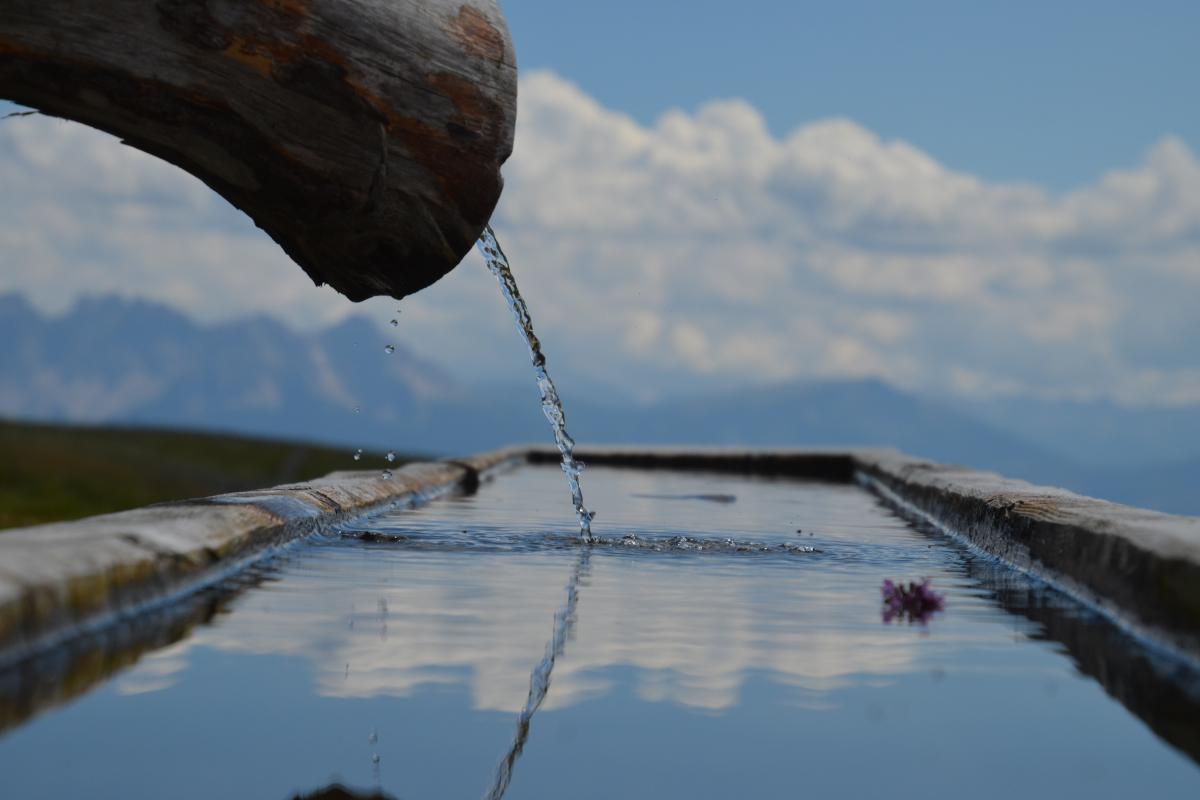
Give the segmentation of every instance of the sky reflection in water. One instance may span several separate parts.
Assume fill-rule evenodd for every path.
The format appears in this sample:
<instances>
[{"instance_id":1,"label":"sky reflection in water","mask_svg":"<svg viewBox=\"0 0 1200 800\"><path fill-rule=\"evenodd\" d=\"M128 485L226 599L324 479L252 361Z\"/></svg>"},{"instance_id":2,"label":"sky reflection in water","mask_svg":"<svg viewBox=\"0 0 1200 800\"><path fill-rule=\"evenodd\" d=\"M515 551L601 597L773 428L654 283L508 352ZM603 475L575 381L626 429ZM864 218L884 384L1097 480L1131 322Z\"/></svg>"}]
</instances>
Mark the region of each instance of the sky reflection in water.
<instances>
[{"instance_id":1,"label":"sky reflection in water","mask_svg":"<svg viewBox=\"0 0 1200 800\"><path fill-rule=\"evenodd\" d=\"M654 552L612 544L596 548L579 578L576 617L506 797L628 797L963 796L1123 796L1153 786L1155 797L1194 797L1200 789L1200 770L1074 668L1058 643L1035 640L1043 625L998 606L995 572L952 545L914 530L856 487L598 469L589 472L589 499L598 510L596 533L616 542L633 531L643 540L674 537L808 545L818 552ZM46 712L0 739L0 769L5 797L75 796L101 788L99 797L289 797L338 782L403 797L482 797L509 742L578 559L570 510L562 503L559 470L549 466L506 474L471 498L451 498L371 523L372 532L403 541L328 540L297 547L270 570L270 580L234 600L231 610L65 707ZM881 623L880 582L925 579L945 598L945 610L922 625ZM1004 570L1004 597L1034 597L1054 619L1081 617L1070 605Z\"/></svg>"}]
</instances>

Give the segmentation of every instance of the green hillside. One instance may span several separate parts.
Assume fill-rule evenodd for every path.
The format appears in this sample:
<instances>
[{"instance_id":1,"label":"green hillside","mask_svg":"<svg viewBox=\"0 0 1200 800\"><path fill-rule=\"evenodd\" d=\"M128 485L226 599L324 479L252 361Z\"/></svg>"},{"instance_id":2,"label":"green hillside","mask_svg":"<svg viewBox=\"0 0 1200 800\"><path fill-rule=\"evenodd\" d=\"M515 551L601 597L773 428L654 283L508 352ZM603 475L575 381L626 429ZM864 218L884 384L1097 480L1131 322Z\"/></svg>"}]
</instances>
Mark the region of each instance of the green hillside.
<instances>
[{"instance_id":1,"label":"green hillside","mask_svg":"<svg viewBox=\"0 0 1200 800\"><path fill-rule=\"evenodd\" d=\"M83 517L167 501L263 487L314 478L336 470L382 465L382 457L369 457L355 463L349 450L308 444L168 430L47 425L0 421L0 529Z\"/></svg>"}]
</instances>

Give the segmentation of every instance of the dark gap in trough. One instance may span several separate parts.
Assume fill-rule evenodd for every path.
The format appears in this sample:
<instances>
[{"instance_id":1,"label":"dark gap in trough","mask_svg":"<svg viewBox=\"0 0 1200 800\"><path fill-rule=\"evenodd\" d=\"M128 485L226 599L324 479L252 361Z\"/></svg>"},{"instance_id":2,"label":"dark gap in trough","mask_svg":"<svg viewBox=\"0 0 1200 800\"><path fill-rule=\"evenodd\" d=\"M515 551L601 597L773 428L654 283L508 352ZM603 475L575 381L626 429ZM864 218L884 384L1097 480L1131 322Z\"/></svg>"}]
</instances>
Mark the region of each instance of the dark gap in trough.
<instances>
[{"instance_id":1,"label":"dark gap in trough","mask_svg":"<svg viewBox=\"0 0 1200 800\"><path fill-rule=\"evenodd\" d=\"M587 464L662 471L700 471L772 477L787 477L821 482L842 483L853 482L856 470L855 458L847 453L771 453L737 452L723 453L701 452L631 452L582 450L576 455ZM546 450L532 450L528 457L529 463L540 464L558 463L560 459L557 452Z\"/></svg>"}]
</instances>

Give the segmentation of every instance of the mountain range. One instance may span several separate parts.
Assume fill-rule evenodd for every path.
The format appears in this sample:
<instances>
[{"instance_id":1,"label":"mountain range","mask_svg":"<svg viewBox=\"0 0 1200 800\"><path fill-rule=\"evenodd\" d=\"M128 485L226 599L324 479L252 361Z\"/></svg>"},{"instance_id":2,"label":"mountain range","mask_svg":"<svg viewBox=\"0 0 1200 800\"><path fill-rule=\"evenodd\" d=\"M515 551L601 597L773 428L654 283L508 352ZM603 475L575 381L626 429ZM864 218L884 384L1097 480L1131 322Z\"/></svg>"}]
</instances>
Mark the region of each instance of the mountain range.
<instances>
[{"instance_id":1,"label":"mountain range","mask_svg":"<svg viewBox=\"0 0 1200 800\"><path fill-rule=\"evenodd\" d=\"M0 416L16 419L135 424L221 430L337 444L352 448L456 455L517 442L548 439L531 376L515 375L511 385L468 385L430 359L400 344L389 356L383 346L396 340L365 317L353 317L315 334L301 334L268 317L256 317L203 326L168 306L110 296L84 299L63 316L44 316L18 294L0 296ZM1180 513L1200 513L1200 409L1125 408L1105 403L1050 402L1029 398L979 401L913 395L874 380L789 383L637 404L561 389L573 435L583 443L708 444L760 446L827 445L892 446L916 455L973 466L1110 499Z\"/></svg>"}]
</instances>

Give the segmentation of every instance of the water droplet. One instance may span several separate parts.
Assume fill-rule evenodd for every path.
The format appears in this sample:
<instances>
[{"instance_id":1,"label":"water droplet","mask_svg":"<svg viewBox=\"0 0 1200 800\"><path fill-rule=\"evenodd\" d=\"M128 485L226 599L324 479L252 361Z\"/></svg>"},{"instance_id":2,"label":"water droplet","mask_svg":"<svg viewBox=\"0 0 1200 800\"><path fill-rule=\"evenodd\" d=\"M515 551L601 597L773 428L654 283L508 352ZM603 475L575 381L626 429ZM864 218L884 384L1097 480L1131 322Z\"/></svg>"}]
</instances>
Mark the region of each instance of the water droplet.
<instances>
[{"instance_id":1,"label":"water droplet","mask_svg":"<svg viewBox=\"0 0 1200 800\"><path fill-rule=\"evenodd\" d=\"M385 468L381 473L381 478L385 480L390 480L393 475L391 471Z\"/></svg>"},{"instance_id":2,"label":"water droplet","mask_svg":"<svg viewBox=\"0 0 1200 800\"><path fill-rule=\"evenodd\" d=\"M378 733L377 729L372 729L372 730L368 737L368 741L371 745L377 743L378 739Z\"/></svg>"},{"instance_id":3,"label":"water droplet","mask_svg":"<svg viewBox=\"0 0 1200 800\"><path fill-rule=\"evenodd\" d=\"M362 457L364 451L360 448L355 451L352 458L356 461L359 461Z\"/></svg>"},{"instance_id":4,"label":"water droplet","mask_svg":"<svg viewBox=\"0 0 1200 800\"><path fill-rule=\"evenodd\" d=\"M391 344L387 344L384 349L387 354L393 354L395 351L395 345Z\"/></svg>"},{"instance_id":5,"label":"water droplet","mask_svg":"<svg viewBox=\"0 0 1200 800\"><path fill-rule=\"evenodd\" d=\"M393 327L397 327L399 323L397 319L392 319L389 324Z\"/></svg>"},{"instance_id":6,"label":"water droplet","mask_svg":"<svg viewBox=\"0 0 1200 800\"><path fill-rule=\"evenodd\" d=\"M380 756L377 752L371 756L372 763L378 765L380 762Z\"/></svg>"},{"instance_id":7,"label":"water droplet","mask_svg":"<svg viewBox=\"0 0 1200 800\"><path fill-rule=\"evenodd\" d=\"M355 414L359 414L361 409L360 410L360 406L356 405L355 405L353 409L353 413Z\"/></svg>"},{"instance_id":8,"label":"water droplet","mask_svg":"<svg viewBox=\"0 0 1200 800\"><path fill-rule=\"evenodd\" d=\"M395 461L396 455L394 451L388 451L385 456L385 460L390 463Z\"/></svg>"}]
</instances>

